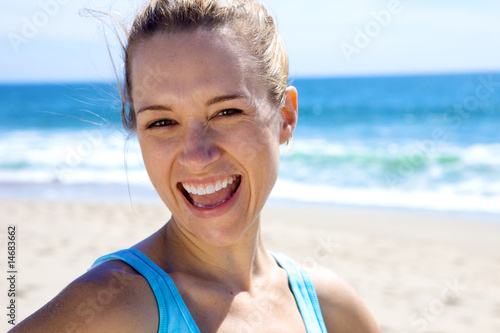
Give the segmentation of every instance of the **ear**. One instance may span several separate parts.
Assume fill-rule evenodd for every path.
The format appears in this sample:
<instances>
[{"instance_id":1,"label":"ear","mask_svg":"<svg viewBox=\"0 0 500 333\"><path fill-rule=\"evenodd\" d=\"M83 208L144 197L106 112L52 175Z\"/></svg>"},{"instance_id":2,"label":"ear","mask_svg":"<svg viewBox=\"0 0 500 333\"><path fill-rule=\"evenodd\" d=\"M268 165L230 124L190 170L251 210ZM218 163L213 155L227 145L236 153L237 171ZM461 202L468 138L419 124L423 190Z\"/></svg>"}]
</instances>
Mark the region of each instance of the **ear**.
<instances>
[{"instance_id":1,"label":"ear","mask_svg":"<svg viewBox=\"0 0 500 333\"><path fill-rule=\"evenodd\" d=\"M280 131L280 145L288 141L291 137L294 130L296 126L298 118L298 101L297 97L298 93L296 88L292 86L286 88L285 93L285 106L281 109L282 121Z\"/></svg>"}]
</instances>

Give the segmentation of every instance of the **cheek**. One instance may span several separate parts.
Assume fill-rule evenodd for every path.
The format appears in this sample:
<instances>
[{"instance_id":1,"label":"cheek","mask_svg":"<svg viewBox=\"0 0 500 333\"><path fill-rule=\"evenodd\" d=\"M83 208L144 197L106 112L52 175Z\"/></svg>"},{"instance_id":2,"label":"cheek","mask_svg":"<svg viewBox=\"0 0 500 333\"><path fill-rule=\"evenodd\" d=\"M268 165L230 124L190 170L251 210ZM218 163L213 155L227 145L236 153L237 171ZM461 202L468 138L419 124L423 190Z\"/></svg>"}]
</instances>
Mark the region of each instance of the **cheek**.
<instances>
[{"instance_id":1,"label":"cheek","mask_svg":"<svg viewBox=\"0 0 500 333\"><path fill-rule=\"evenodd\" d=\"M279 131L274 130L273 128L264 122L258 122L260 123L242 124L235 132L235 134L228 143L231 147L232 152L238 156L244 163L254 164L257 163L262 165L262 170L270 166L269 163L277 163L279 160Z\"/></svg>"},{"instance_id":2,"label":"cheek","mask_svg":"<svg viewBox=\"0 0 500 333\"><path fill-rule=\"evenodd\" d=\"M165 153L171 151L167 146L167 142L164 140L159 140L150 137L146 138L139 138L139 142L144 163L147 171L152 181L155 182L156 175L161 174L165 174L165 169L170 165L169 160L171 156Z\"/></svg>"}]
</instances>

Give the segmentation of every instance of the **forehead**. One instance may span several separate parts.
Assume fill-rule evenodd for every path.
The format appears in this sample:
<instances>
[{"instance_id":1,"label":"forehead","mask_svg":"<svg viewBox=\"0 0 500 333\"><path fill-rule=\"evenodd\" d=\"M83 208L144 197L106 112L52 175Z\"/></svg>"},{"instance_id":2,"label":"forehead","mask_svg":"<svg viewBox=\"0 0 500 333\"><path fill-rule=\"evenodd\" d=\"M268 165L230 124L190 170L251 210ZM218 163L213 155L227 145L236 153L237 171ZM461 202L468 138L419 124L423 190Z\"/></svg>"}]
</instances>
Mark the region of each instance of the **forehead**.
<instances>
[{"instance_id":1,"label":"forehead","mask_svg":"<svg viewBox=\"0 0 500 333\"><path fill-rule=\"evenodd\" d=\"M141 42L132 50L130 68L131 72L132 96L135 102L152 98L155 93L172 94L179 98L196 95L226 93L235 89L252 95L265 90L255 74L255 67L252 62L248 50L244 44L231 33L222 29L209 30L198 29L191 32L169 33L157 33L151 38Z\"/></svg>"}]
</instances>

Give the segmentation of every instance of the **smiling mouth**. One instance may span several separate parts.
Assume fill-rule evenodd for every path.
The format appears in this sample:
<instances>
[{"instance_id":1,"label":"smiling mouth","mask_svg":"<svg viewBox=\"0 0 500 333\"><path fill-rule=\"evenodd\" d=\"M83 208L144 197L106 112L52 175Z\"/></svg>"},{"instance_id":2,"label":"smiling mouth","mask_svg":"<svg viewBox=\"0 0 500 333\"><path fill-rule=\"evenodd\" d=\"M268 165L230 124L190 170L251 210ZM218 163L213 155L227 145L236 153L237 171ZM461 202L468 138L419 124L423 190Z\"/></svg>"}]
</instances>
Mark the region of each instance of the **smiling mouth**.
<instances>
[{"instance_id":1,"label":"smiling mouth","mask_svg":"<svg viewBox=\"0 0 500 333\"><path fill-rule=\"evenodd\" d=\"M233 176L210 183L202 184L178 183L177 186L185 197L192 205L196 207L209 209L214 208L231 199L237 191L241 182L241 175L231 175Z\"/></svg>"}]
</instances>

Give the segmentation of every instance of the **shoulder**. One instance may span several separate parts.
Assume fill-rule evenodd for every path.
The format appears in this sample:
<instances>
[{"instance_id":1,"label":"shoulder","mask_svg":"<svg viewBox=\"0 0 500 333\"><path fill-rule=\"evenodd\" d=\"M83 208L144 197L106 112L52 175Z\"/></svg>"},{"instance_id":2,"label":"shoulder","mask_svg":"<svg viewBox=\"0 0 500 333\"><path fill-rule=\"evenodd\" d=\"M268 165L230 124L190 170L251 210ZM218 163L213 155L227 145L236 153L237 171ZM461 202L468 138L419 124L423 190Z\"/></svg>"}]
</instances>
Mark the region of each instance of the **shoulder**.
<instances>
[{"instance_id":1,"label":"shoulder","mask_svg":"<svg viewBox=\"0 0 500 333\"><path fill-rule=\"evenodd\" d=\"M330 269L317 265L313 267L303 267L309 273L317 294L323 316L328 332L375 333L381 332L378 325L370 312L355 291L349 284Z\"/></svg>"},{"instance_id":2,"label":"shoulder","mask_svg":"<svg viewBox=\"0 0 500 333\"><path fill-rule=\"evenodd\" d=\"M146 280L138 273L125 263L118 261L109 261L96 266L71 283L53 299L43 307L14 328L11 332L139 332L156 332L158 327L158 317L155 298Z\"/></svg>"}]
</instances>

